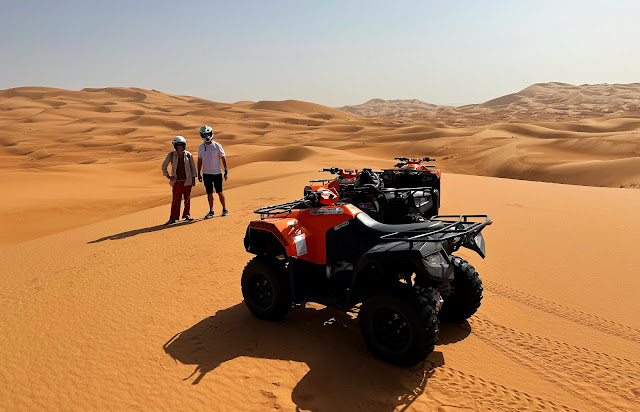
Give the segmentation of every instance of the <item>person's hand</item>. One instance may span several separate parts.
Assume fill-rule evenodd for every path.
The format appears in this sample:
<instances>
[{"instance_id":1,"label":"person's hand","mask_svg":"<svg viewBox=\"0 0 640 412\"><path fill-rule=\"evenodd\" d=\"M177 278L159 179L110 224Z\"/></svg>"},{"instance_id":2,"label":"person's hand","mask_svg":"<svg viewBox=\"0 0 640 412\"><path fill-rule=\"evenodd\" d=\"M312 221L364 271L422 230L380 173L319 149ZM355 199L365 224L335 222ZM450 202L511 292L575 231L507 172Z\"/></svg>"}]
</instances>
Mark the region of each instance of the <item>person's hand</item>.
<instances>
[{"instance_id":1,"label":"person's hand","mask_svg":"<svg viewBox=\"0 0 640 412\"><path fill-rule=\"evenodd\" d=\"M198 177L198 181L201 182L203 181L202 175L199 174Z\"/></svg>"},{"instance_id":2,"label":"person's hand","mask_svg":"<svg viewBox=\"0 0 640 412\"><path fill-rule=\"evenodd\" d=\"M227 181L228 176L226 172L224 175L224 181Z\"/></svg>"},{"instance_id":3,"label":"person's hand","mask_svg":"<svg viewBox=\"0 0 640 412\"><path fill-rule=\"evenodd\" d=\"M175 181L176 179L176 177L174 176L170 176L169 179L171 181Z\"/></svg>"}]
</instances>

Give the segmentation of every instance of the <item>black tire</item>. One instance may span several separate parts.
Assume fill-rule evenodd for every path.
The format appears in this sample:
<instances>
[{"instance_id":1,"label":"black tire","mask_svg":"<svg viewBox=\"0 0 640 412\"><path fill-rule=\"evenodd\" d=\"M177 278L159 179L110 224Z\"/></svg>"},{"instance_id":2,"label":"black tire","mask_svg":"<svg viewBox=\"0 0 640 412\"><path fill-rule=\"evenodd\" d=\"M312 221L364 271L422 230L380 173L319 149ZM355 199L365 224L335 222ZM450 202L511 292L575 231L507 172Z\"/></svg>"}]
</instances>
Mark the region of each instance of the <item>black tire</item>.
<instances>
[{"instance_id":1,"label":"black tire","mask_svg":"<svg viewBox=\"0 0 640 412\"><path fill-rule=\"evenodd\" d=\"M372 296L363 303L359 313L359 326L366 344L373 353L380 358L392 364L403 366L413 365L422 361L433 351L438 338L439 329L438 311L442 301L439 292L434 289L406 286L394 289L382 291Z\"/></svg>"},{"instance_id":2,"label":"black tire","mask_svg":"<svg viewBox=\"0 0 640 412\"><path fill-rule=\"evenodd\" d=\"M469 264L466 260L456 256L451 256L454 269L454 279L451 284L452 288L452 292L443 298L444 300L440 314L440 319L444 321L455 322L461 322L471 317L477 310L481 304L483 288L482 283L478 273L473 266Z\"/></svg>"},{"instance_id":3,"label":"black tire","mask_svg":"<svg viewBox=\"0 0 640 412\"><path fill-rule=\"evenodd\" d=\"M283 319L291 308L292 304L288 274L285 265L276 259L256 256L245 266L241 279L242 291L245 303L251 312L257 317L264 320L279 320Z\"/></svg>"}]
</instances>

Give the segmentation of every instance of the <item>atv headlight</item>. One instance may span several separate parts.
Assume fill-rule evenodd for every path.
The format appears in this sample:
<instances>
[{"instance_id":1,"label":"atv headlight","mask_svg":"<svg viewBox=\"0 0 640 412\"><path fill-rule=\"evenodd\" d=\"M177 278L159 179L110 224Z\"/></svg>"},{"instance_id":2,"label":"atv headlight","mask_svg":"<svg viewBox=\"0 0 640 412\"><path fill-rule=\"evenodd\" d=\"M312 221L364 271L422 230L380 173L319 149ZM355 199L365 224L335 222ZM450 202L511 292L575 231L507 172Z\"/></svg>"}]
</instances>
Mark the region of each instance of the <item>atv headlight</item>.
<instances>
[{"instance_id":1,"label":"atv headlight","mask_svg":"<svg viewBox=\"0 0 640 412\"><path fill-rule=\"evenodd\" d=\"M423 260L427 263L431 265L439 265L443 266L448 264L449 263L442 252L443 251L438 251L433 253L429 255L423 257Z\"/></svg>"}]
</instances>

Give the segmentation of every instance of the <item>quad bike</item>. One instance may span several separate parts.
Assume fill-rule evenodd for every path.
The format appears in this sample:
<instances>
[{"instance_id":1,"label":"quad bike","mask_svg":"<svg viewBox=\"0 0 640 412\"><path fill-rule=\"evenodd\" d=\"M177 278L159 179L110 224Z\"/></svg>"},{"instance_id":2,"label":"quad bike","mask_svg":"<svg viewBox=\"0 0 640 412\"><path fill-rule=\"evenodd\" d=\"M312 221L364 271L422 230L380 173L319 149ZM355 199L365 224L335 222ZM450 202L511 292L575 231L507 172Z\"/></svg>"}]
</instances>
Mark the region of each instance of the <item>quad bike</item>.
<instances>
[{"instance_id":1,"label":"quad bike","mask_svg":"<svg viewBox=\"0 0 640 412\"><path fill-rule=\"evenodd\" d=\"M430 187L435 204L433 211L434 215L437 214L440 207L440 199L441 191L440 187L441 181L441 171L435 166L421 164L424 162L432 162L437 160L429 157L417 158L397 157L393 159L400 161L391 169L385 169L379 173L385 187L390 188Z\"/></svg>"},{"instance_id":2,"label":"quad bike","mask_svg":"<svg viewBox=\"0 0 640 412\"><path fill-rule=\"evenodd\" d=\"M380 173L367 168L358 171L336 168L322 169L338 175L334 180L325 179L310 181L310 185L305 187L305 195L325 185L328 189L335 191L341 201L355 205L377 221L385 223L408 223L425 220L437 214L436 199L432 196L431 187L386 188L381 180Z\"/></svg>"},{"instance_id":3,"label":"quad bike","mask_svg":"<svg viewBox=\"0 0 640 412\"><path fill-rule=\"evenodd\" d=\"M475 251L484 259L485 245L481 230L491 223L487 215L439 216L428 222L394 225L379 223L352 204L337 202L336 192L323 187L295 201L261 208L255 211L261 219L249 222L244 241L245 249L255 255L244 268L241 283L245 303L256 317L266 320L281 320L296 303L315 302L347 312L358 312L359 327L367 346L379 357L396 365L412 365L425 359L433 350L438 338L439 320L462 321L473 315L479 307L482 296L482 282L472 265L451 254L463 246Z\"/></svg>"}]
</instances>

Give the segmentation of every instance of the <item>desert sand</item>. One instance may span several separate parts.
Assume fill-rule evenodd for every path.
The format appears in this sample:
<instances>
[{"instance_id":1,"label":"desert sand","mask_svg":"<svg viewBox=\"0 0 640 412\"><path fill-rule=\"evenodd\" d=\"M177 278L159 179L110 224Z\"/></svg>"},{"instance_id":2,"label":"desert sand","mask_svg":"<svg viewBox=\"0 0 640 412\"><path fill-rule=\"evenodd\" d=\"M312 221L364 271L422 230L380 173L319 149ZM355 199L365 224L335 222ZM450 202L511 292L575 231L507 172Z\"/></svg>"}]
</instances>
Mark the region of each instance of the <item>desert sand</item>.
<instances>
[{"instance_id":1,"label":"desert sand","mask_svg":"<svg viewBox=\"0 0 640 412\"><path fill-rule=\"evenodd\" d=\"M417 119L365 118L324 106L298 101L221 103L139 89L108 88L77 91L41 88L0 90L0 188L6 194L0 210L0 325L0 409L13 410L460 410L562 410L611 411L640 409L640 311L636 300L640 287L640 191L628 188L639 185L637 119L632 117L590 118L544 122L529 119L459 127ZM326 177L316 171L327 166L389 167L393 155L432 155L443 170L442 213L487 213L495 223L484 231L488 254L484 261L472 252L460 252L479 270L486 289L479 312L464 324L442 324L440 341L426 362L410 368L391 367L369 354L353 318L318 305L295 308L282 323L257 321L243 305L239 279L249 257L241 242L255 208L298 198L307 179ZM230 216L163 226L168 216L169 188L159 169L174 134L183 134L195 152L197 127L210 123L227 152L231 168L226 190ZM192 199L193 216L200 217L208 211L205 196Z\"/></svg>"}]
</instances>

